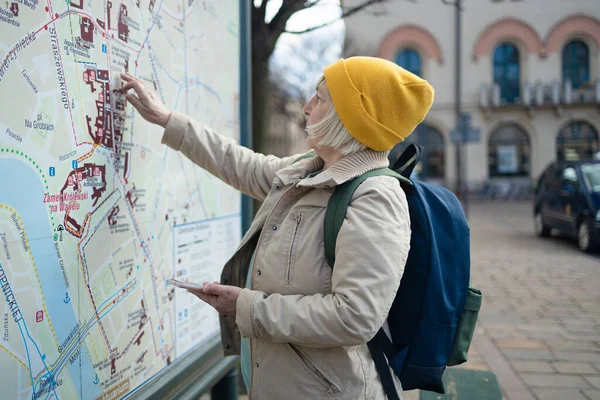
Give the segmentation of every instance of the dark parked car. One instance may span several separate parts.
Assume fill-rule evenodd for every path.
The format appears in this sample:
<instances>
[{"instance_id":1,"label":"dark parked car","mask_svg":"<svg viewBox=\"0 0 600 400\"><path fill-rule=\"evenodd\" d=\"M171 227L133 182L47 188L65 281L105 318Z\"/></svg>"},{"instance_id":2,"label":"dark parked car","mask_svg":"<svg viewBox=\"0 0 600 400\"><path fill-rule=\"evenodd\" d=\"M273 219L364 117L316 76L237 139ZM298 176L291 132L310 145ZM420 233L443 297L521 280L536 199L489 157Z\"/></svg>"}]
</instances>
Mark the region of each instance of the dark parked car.
<instances>
[{"instance_id":1,"label":"dark parked car","mask_svg":"<svg viewBox=\"0 0 600 400\"><path fill-rule=\"evenodd\" d=\"M580 249L587 252L600 251L600 160L597 161L582 161L553 163L544 171L537 183L534 199L534 217L536 233L540 236L549 236L551 229L555 229L566 234L577 238Z\"/></svg>"}]
</instances>

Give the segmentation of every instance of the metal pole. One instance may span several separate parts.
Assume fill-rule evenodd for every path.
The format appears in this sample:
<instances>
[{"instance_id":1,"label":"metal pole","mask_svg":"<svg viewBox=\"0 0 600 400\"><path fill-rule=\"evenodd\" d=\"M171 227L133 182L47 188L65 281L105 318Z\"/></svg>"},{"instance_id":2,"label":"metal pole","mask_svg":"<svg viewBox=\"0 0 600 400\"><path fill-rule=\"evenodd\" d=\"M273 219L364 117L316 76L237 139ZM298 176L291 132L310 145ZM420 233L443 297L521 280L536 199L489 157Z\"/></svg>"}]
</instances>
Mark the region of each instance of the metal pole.
<instances>
[{"instance_id":1,"label":"metal pole","mask_svg":"<svg viewBox=\"0 0 600 400\"><path fill-rule=\"evenodd\" d=\"M463 141L465 132L459 125L461 110L461 97L462 81L461 76L462 72L461 57L462 53L461 48L462 2L462 0L455 0L455 86L455 109L456 127L459 129L460 141L455 144L456 172L456 188L459 199L462 200L465 212L468 216L468 194L465 194L463 179L462 175L463 171L462 154Z\"/></svg>"},{"instance_id":2,"label":"metal pole","mask_svg":"<svg viewBox=\"0 0 600 400\"><path fill-rule=\"evenodd\" d=\"M250 5L248 1L243 0L239 0L240 10L240 97L239 101L240 123L240 144L248 148L252 148L252 89L251 84L252 80L251 57L251 38ZM242 195L241 205L242 211L242 235L246 232L250 226L253 218L253 199L246 195Z\"/></svg>"},{"instance_id":3,"label":"metal pole","mask_svg":"<svg viewBox=\"0 0 600 400\"><path fill-rule=\"evenodd\" d=\"M211 399L218 400L237 400L238 398L237 388L238 374L237 368L234 368L217 383L211 390Z\"/></svg>"}]
</instances>

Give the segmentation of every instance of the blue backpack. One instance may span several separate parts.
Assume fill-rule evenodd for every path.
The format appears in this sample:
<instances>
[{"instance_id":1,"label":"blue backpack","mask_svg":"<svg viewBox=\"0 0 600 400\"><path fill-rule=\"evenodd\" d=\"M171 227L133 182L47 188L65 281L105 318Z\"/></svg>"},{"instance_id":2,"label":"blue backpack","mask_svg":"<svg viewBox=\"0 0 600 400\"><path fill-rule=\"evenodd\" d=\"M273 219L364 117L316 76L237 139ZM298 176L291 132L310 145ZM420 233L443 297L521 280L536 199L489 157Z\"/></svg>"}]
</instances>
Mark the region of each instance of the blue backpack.
<instances>
[{"instance_id":1,"label":"blue backpack","mask_svg":"<svg viewBox=\"0 0 600 400\"><path fill-rule=\"evenodd\" d=\"M392 167L370 171L337 187L328 204L325 220L324 232L325 252L328 264L334 267L336 238L344 220L347 207L356 188L368 178L381 175L393 176L398 179L407 197L411 223L411 245L400 286L387 318L391 338L381 329L368 344L388 399L399 399L388 365L400 379L404 390L419 389L445 393L442 377L446 367L460 364L466 361L481 302L481 291L469 286L470 274L470 231L461 204L452 192L442 187L409 179L413 169L418 162L422 151L420 146L410 145Z\"/></svg>"}]
</instances>

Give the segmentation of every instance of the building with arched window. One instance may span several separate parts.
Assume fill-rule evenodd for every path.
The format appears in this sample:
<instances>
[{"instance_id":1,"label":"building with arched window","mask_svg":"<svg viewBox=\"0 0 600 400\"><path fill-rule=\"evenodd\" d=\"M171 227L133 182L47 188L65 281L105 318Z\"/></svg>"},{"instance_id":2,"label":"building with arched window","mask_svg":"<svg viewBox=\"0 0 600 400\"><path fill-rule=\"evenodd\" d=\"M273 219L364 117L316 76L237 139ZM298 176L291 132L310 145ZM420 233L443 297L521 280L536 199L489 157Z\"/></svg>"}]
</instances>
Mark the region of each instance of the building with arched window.
<instances>
[{"instance_id":1,"label":"building with arched window","mask_svg":"<svg viewBox=\"0 0 600 400\"><path fill-rule=\"evenodd\" d=\"M455 142L457 122L456 103L455 20L454 9L439 2L390 2L385 4L385 13L357 14L345 19L347 37L352 43L353 53L385 58L428 80L435 89L434 105L424 121L407 139L392 151L398 153L409 143L417 143L425 147L420 173L421 178L441 182L454 189L458 174L457 154L461 153L462 179L472 189L493 182L530 184L551 161L566 158L593 158L599 152L600 111L600 8L585 2L570 2L567 6L563 0L529 0L520 2L505 0L484 0L468 6L462 10L460 111L468 115L472 128L469 142L460 146ZM343 6L351 8L363 0L342 0Z\"/></svg>"},{"instance_id":2,"label":"building with arched window","mask_svg":"<svg viewBox=\"0 0 600 400\"><path fill-rule=\"evenodd\" d=\"M406 140L400 143L393 148L390 155L390 159L397 159L407 146L412 143L422 146L424 150L421 158L421 162L415 167L415 172L420 179L444 183L445 175L445 164L444 159L446 147L442 133L434 127L425 123L418 125L413 133L408 136Z\"/></svg>"},{"instance_id":3,"label":"building with arched window","mask_svg":"<svg viewBox=\"0 0 600 400\"><path fill-rule=\"evenodd\" d=\"M416 75L421 76L421 58L419 54L416 50L410 48L406 48L400 50L397 55L395 60L397 64Z\"/></svg>"},{"instance_id":4,"label":"building with arched window","mask_svg":"<svg viewBox=\"0 0 600 400\"><path fill-rule=\"evenodd\" d=\"M588 159L593 158L598 151L600 151L599 144L599 135L597 130L591 125L584 121L576 121L569 123L560 130L556 137L556 157L558 160L579 159Z\"/></svg>"},{"instance_id":5,"label":"building with arched window","mask_svg":"<svg viewBox=\"0 0 600 400\"><path fill-rule=\"evenodd\" d=\"M590 59L589 48L587 44L581 40L573 40L565 45L562 52L562 76L563 82L570 81L573 88L577 89L590 82Z\"/></svg>"},{"instance_id":6,"label":"building with arched window","mask_svg":"<svg viewBox=\"0 0 600 400\"><path fill-rule=\"evenodd\" d=\"M508 104L512 104L516 102L520 99L520 92L521 88L520 81L520 58L518 49L513 43L502 43L496 46L493 55L493 73L494 83L499 85L501 101Z\"/></svg>"},{"instance_id":7,"label":"building with arched window","mask_svg":"<svg viewBox=\"0 0 600 400\"><path fill-rule=\"evenodd\" d=\"M518 125L513 122L508 124L504 124L492 131L488 139L488 172L490 177L506 177L529 176L530 170L530 141L527 133Z\"/></svg>"}]
</instances>

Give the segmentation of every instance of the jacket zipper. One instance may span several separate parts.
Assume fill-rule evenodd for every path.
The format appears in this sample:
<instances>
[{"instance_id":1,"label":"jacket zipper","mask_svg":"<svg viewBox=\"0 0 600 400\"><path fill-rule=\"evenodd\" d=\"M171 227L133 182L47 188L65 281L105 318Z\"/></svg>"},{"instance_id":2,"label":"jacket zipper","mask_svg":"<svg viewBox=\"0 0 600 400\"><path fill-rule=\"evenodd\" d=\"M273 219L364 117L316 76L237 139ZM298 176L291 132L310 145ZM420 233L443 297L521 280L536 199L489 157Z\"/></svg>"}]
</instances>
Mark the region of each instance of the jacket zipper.
<instances>
[{"instance_id":1,"label":"jacket zipper","mask_svg":"<svg viewBox=\"0 0 600 400\"><path fill-rule=\"evenodd\" d=\"M293 249L296 238L302 218L302 214L298 214L295 219L296 219L296 223L293 234L290 247L288 260L288 264L286 274L286 280L285 284L290 286L291 282L291 273L292 263Z\"/></svg>"},{"instance_id":2,"label":"jacket zipper","mask_svg":"<svg viewBox=\"0 0 600 400\"><path fill-rule=\"evenodd\" d=\"M334 384L318 370L308 357L295 346L290 343L288 343L291 349L297 354L301 361L317 378L320 381L328 388L327 394L329 395L339 393L340 389Z\"/></svg>"}]
</instances>

